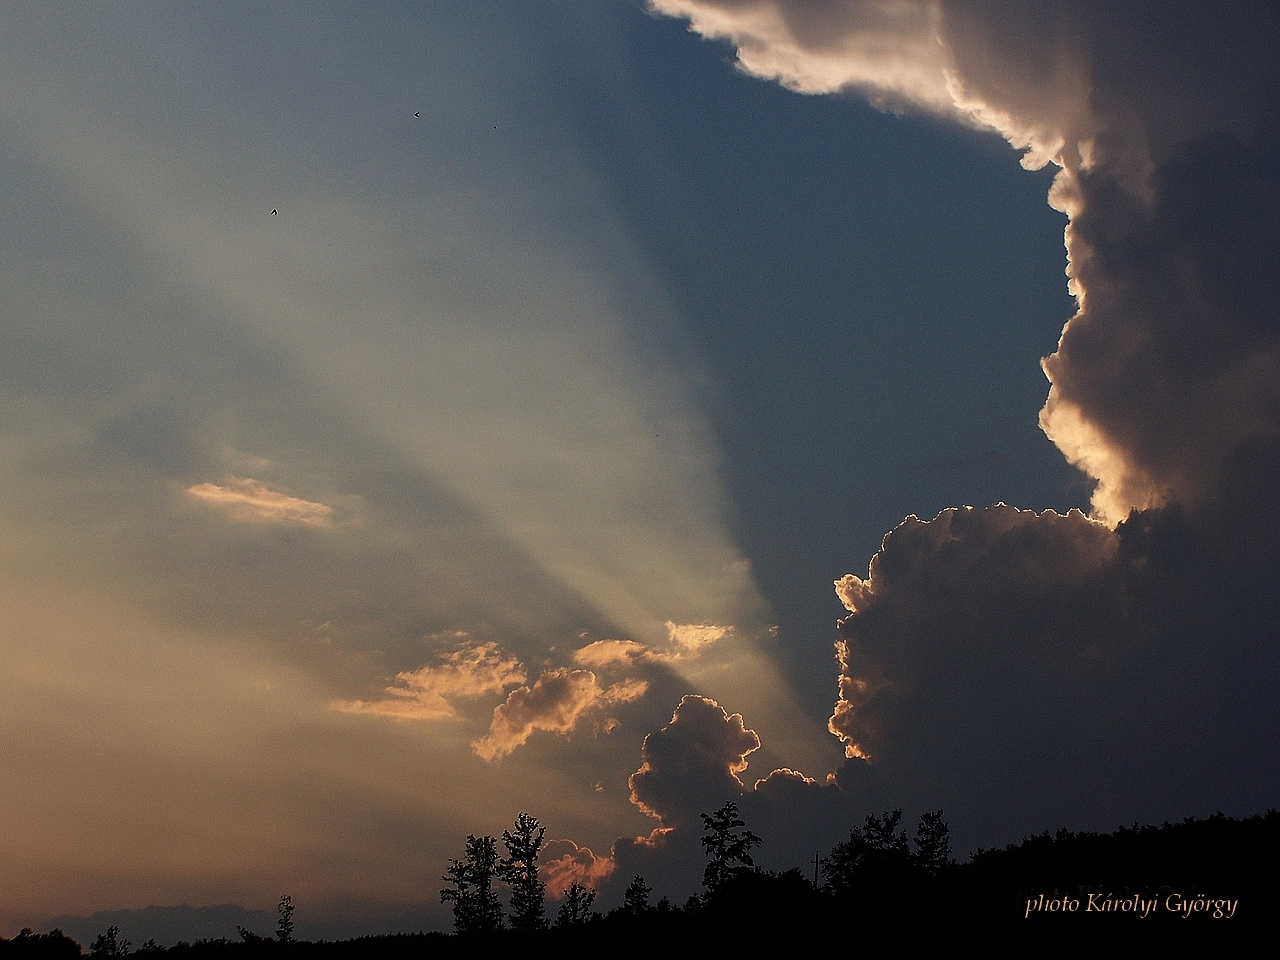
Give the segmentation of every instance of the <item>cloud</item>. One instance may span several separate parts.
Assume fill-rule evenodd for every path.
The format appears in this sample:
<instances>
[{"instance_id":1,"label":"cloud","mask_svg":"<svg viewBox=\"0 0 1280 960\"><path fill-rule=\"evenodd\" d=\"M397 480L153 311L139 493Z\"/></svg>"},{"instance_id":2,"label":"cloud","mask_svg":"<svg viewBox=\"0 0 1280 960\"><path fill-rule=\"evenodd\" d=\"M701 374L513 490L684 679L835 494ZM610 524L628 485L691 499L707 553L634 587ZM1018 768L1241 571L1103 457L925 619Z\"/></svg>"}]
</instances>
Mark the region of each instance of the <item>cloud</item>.
<instances>
[{"instance_id":1,"label":"cloud","mask_svg":"<svg viewBox=\"0 0 1280 960\"><path fill-rule=\"evenodd\" d=\"M989 842L996 824L1028 830L1051 823L1084 823L1093 827L1227 806L1237 813L1264 808L1280 785L1270 733L1280 713L1271 682L1280 660L1268 623L1277 602L1272 585L1248 578L1176 508L1148 511L1113 529L1074 511L1066 516L998 507L947 509L929 522L909 518L887 536L865 579L847 575L836 589L851 614L840 623L840 697L829 725L853 758L864 757L910 807L945 806Z\"/></svg>"},{"instance_id":2,"label":"cloud","mask_svg":"<svg viewBox=\"0 0 1280 960\"><path fill-rule=\"evenodd\" d=\"M575 882L591 889L595 889L616 870L616 863L612 856L597 856L589 847L579 846L571 840L555 840L547 843L544 852L544 861L541 868L545 880L547 895L552 899L561 899L569 886Z\"/></svg>"},{"instance_id":3,"label":"cloud","mask_svg":"<svg viewBox=\"0 0 1280 960\"><path fill-rule=\"evenodd\" d=\"M831 731L845 742L849 757L875 757L884 747L875 706L895 689L884 663L899 656L922 657L932 650L932 668L957 678L959 672L980 669L992 655L991 646L1005 644L1019 657L1057 670L1109 656L1120 636L1099 637L1097 629L1120 611L1113 566L1119 543L1113 530L1074 511L1064 517L1048 511L1041 515L1001 505L980 510L950 508L928 523L910 517L889 534L871 562L867 579L848 574L836 583L836 592L851 615L841 622L843 638L837 648L841 664L840 697L830 722ZM856 641L865 623L875 629L885 623L891 609L903 610L896 633L871 645ZM935 618L972 632L971 642L948 651L939 640L955 634L953 629L939 635Z\"/></svg>"},{"instance_id":4,"label":"cloud","mask_svg":"<svg viewBox=\"0 0 1280 960\"><path fill-rule=\"evenodd\" d=\"M1136 509L1173 502L1224 504L1255 487L1259 472L1280 477L1274 439L1280 432L1280 331L1276 330L1277 298L1266 267L1280 247L1280 180L1275 163L1280 120L1273 92L1280 81L1280 14L1267 4L1234 4L1229 12L1203 5L1101 5L1083 2L1008 4L939 2L856 4L778 0L746 4L692 0L653 0L653 9L689 19L693 30L734 43L741 68L811 94L856 89L879 103L915 107L998 132L1021 150L1027 167L1060 166L1049 200L1071 218L1066 237L1070 286L1080 305L1044 369L1052 384L1040 424L1070 460L1098 481L1092 509L1114 524Z\"/></svg>"},{"instance_id":5,"label":"cloud","mask_svg":"<svg viewBox=\"0 0 1280 960\"><path fill-rule=\"evenodd\" d=\"M596 641L574 652L574 660L582 665L601 669L619 666L629 666L639 663L669 663L696 658L713 644L732 634L733 627L710 624L678 624L668 619L665 624L669 645L666 650L657 650L633 640L621 639L605 639Z\"/></svg>"},{"instance_id":6,"label":"cloud","mask_svg":"<svg viewBox=\"0 0 1280 960\"><path fill-rule=\"evenodd\" d=\"M761 747L761 740L738 713L730 715L714 701L700 696L684 696L667 726L647 736L642 747L642 765L630 779L632 804L661 823L647 836L617 838L610 851L615 888L638 873L676 896L697 890L704 861L701 814L716 810L729 800L736 801L748 827L766 839L759 863L770 869L793 868L796 851L827 850L847 834L848 825L864 815L869 805L883 802L883 795L861 770L846 778L853 789L846 791L834 775L820 782L792 769L778 768L748 787L741 777L748 765L748 757Z\"/></svg>"},{"instance_id":7,"label":"cloud","mask_svg":"<svg viewBox=\"0 0 1280 960\"><path fill-rule=\"evenodd\" d=\"M626 679L603 690L592 671L559 668L544 672L532 686L521 686L511 692L504 703L495 708L488 734L473 743L474 754L489 762L505 757L524 744L536 730L566 735L573 731L584 714L596 707L630 702L644 695L648 684L642 680Z\"/></svg>"},{"instance_id":8,"label":"cloud","mask_svg":"<svg viewBox=\"0 0 1280 960\"><path fill-rule=\"evenodd\" d=\"M666 623L669 640L673 649L670 654L671 658L695 657L704 649L729 635L732 631L732 626L719 626L712 624L678 624L669 620Z\"/></svg>"},{"instance_id":9,"label":"cloud","mask_svg":"<svg viewBox=\"0 0 1280 960\"><path fill-rule=\"evenodd\" d=\"M444 663L397 674L396 685L385 688L386 698L376 701L338 701L333 706L343 712L372 714L407 720L431 720L452 718L458 715L450 700L458 698L469 699L504 691L508 686L522 683L527 679L523 668L516 658L501 656L494 641L456 651L446 656Z\"/></svg>"},{"instance_id":10,"label":"cloud","mask_svg":"<svg viewBox=\"0 0 1280 960\"><path fill-rule=\"evenodd\" d=\"M255 479L232 477L224 487L208 482L192 485L186 491L189 496L224 511L234 519L249 522L293 523L314 526L329 526L333 509L326 504L309 501L272 490Z\"/></svg>"},{"instance_id":11,"label":"cloud","mask_svg":"<svg viewBox=\"0 0 1280 960\"><path fill-rule=\"evenodd\" d=\"M1058 166L1048 202L1066 214L1067 276L1078 308L1043 367L1050 384L1039 424L1069 460L1095 480L1092 516L994 508L945 510L930 522L911 517L887 536L865 579L851 574L836 583L850 615L841 623L840 697L829 725L850 755L841 779L872 770L887 789L931 808L943 800L974 825L1035 829L1056 821L1108 826L1134 818L1263 809L1279 785L1273 728L1280 715L1275 692L1258 678L1275 676L1277 653L1271 624L1280 605L1280 503L1280 294L1271 278L1280 247L1280 16L1274 5L950 2L845 3L834 0L651 0L653 9L688 19L694 31L733 43L741 69L807 93L856 92L891 110L920 110L998 133L1023 153L1025 167Z\"/></svg>"},{"instance_id":12,"label":"cloud","mask_svg":"<svg viewBox=\"0 0 1280 960\"><path fill-rule=\"evenodd\" d=\"M697 814L715 809L743 792L744 786L737 776L747 767L746 757L760 747L760 740L755 731L745 728L741 714L730 715L713 700L693 695L683 698L666 726L646 736L642 748L642 766L630 777L631 801L643 812L662 821L663 826L674 827L696 821Z\"/></svg>"},{"instance_id":13,"label":"cloud","mask_svg":"<svg viewBox=\"0 0 1280 960\"><path fill-rule=\"evenodd\" d=\"M611 704L630 703L645 695L648 689L648 681L636 678L628 678L611 685L605 690L602 699L604 703Z\"/></svg>"},{"instance_id":14,"label":"cloud","mask_svg":"<svg viewBox=\"0 0 1280 960\"><path fill-rule=\"evenodd\" d=\"M599 669L621 666L628 667L637 662L652 661L655 655L643 644L632 640L616 639L601 639L575 651L574 660L582 665Z\"/></svg>"},{"instance_id":15,"label":"cloud","mask_svg":"<svg viewBox=\"0 0 1280 960\"><path fill-rule=\"evenodd\" d=\"M706 37L729 40L736 48L739 66L748 73L777 80L788 88L808 94L855 88L872 96L882 107L908 103L944 113L952 104L945 73L946 59L934 40L935 9L924 3L874 3L851 4L770 2L741 3L692 0L651 0L651 8L665 14L690 20L690 28Z\"/></svg>"}]
</instances>

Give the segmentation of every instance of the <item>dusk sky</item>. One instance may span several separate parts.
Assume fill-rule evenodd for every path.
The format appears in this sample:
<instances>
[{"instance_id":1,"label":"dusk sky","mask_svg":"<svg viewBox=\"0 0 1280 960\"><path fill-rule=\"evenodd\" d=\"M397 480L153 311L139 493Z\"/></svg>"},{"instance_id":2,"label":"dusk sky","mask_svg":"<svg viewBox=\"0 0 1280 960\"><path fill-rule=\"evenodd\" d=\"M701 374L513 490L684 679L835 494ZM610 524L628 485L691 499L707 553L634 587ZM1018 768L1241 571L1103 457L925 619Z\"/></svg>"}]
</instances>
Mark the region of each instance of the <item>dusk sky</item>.
<instances>
[{"instance_id":1,"label":"dusk sky","mask_svg":"<svg viewBox=\"0 0 1280 960\"><path fill-rule=\"evenodd\" d=\"M675 901L699 889L701 813L736 799L768 869L806 868L869 812L945 810L957 856L1053 828L1094 829L1280 806L1280 172L1280 14L1272 4L981 0L527 0L447 3L7 4L0 39L0 644L0 937L103 911L230 904L261 911L292 895L301 937L449 927L440 878L470 834L499 834L526 810L548 826L551 891L581 879L611 907L636 872Z\"/></svg>"}]
</instances>

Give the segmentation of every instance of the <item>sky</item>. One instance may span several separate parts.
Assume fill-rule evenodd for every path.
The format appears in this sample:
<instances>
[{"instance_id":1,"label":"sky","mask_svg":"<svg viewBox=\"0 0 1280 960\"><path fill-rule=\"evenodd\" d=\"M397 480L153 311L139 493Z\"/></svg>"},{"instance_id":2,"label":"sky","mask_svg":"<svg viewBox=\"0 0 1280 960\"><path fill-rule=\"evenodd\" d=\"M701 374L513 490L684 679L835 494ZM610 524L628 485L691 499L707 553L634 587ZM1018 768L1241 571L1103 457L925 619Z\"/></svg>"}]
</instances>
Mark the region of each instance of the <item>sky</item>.
<instances>
[{"instance_id":1,"label":"sky","mask_svg":"<svg viewBox=\"0 0 1280 960\"><path fill-rule=\"evenodd\" d=\"M612 905L635 873L677 901L699 888L701 813L737 801L769 869L808 865L871 812L945 810L957 855L1042 831L1263 812L1278 796L1280 301L1269 277L1280 248L1280 16L1267 4L770 0L506 3L54 4L8 8L0 49L0 599L1 934L111 915L130 938L253 917L291 895L300 937L449 927L437 891L469 833L498 835L526 810L546 824L552 894L577 878Z\"/></svg>"}]
</instances>

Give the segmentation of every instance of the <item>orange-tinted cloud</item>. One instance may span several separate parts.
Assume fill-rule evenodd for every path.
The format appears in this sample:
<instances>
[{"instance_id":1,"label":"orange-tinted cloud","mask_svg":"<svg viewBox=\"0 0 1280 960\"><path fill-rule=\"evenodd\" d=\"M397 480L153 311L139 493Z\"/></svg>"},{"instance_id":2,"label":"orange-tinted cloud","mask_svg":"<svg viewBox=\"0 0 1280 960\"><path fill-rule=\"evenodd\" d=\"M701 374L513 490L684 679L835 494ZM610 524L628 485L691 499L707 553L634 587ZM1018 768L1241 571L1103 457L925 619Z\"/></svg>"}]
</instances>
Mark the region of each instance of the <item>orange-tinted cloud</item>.
<instances>
[{"instance_id":1,"label":"orange-tinted cloud","mask_svg":"<svg viewBox=\"0 0 1280 960\"><path fill-rule=\"evenodd\" d=\"M667 620L666 625L672 649L671 654L674 658L695 657L705 648L723 639L731 633L733 627L710 624L679 624Z\"/></svg>"},{"instance_id":2,"label":"orange-tinted cloud","mask_svg":"<svg viewBox=\"0 0 1280 960\"><path fill-rule=\"evenodd\" d=\"M575 881L590 889L597 889L601 882L610 876L616 868L616 863L612 856L597 856L590 848L578 845L570 840L555 840L547 844L544 853L544 862L541 869L545 880L547 895L553 899L561 899L569 886Z\"/></svg>"},{"instance_id":3,"label":"orange-tinted cloud","mask_svg":"<svg viewBox=\"0 0 1280 960\"><path fill-rule=\"evenodd\" d=\"M459 698L468 699L501 692L510 686L525 682L526 676L518 660L500 655L496 643L490 642L449 654L441 664L399 673L396 678L397 684L385 688L386 698L376 701L346 701L334 703L334 707L344 712L373 714L406 720L431 720L452 718L457 714L450 700Z\"/></svg>"},{"instance_id":4,"label":"orange-tinted cloud","mask_svg":"<svg viewBox=\"0 0 1280 960\"><path fill-rule=\"evenodd\" d=\"M495 708L488 734L471 744L476 755L491 762L508 755L524 744L536 730L564 734L573 731L582 715L598 706L629 702L641 697L647 689L647 682L628 678L603 690L593 671L558 668L543 673L531 687L526 685L511 691L504 703Z\"/></svg>"},{"instance_id":5,"label":"orange-tinted cloud","mask_svg":"<svg viewBox=\"0 0 1280 960\"><path fill-rule=\"evenodd\" d=\"M635 662L652 660L655 656L645 645L636 641L623 639L602 639L587 645L574 653L574 660L585 666L600 669L616 666L629 666Z\"/></svg>"},{"instance_id":6,"label":"orange-tinted cloud","mask_svg":"<svg viewBox=\"0 0 1280 960\"><path fill-rule=\"evenodd\" d=\"M585 666L602 669L639 663L667 663L697 657L703 650L732 633L732 627L712 624L678 624L673 621L666 621L669 644L666 650L656 650L636 641L627 639L605 639L596 641L576 651L574 655L575 661Z\"/></svg>"},{"instance_id":7,"label":"orange-tinted cloud","mask_svg":"<svg viewBox=\"0 0 1280 960\"><path fill-rule=\"evenodd\" d=\"M293 523L314 526L327 526L331 523L332 508L326 504L309 501L272 490L258 481L250 478L231 478L225 486L207 482L190 486L186 491L189 496L222 510L236 520L251 522Z\"/></svg>"},{"instance_id":8,"label":"orange-tinted cloud","mask_svg":"<svg viewBox=\"0 0 1280 960\"><path fill-rule=\"evenodd\" d=\"M610 704L628 703L637 700L647 692L649 685L647 681L636 678L627 678L607 687L602 697L603 702Z\"/></svg>"}]
</instances>

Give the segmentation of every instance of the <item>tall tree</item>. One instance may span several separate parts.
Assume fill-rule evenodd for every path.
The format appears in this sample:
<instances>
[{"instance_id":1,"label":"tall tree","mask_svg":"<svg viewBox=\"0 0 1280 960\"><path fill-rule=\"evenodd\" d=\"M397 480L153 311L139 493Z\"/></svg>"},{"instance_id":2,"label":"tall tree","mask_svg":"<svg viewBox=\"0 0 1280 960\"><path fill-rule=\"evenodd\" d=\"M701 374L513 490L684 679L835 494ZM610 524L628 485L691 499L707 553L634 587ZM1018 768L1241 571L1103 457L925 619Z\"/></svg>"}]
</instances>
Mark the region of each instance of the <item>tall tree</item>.
<instances>
[{"instance_id":1,"label":"tall tree","mask_svg":"<svg viewBox=\"0 0 1280 960\"><path fill-rule=\"evenodd\" d=\"M470 931L475 911L475 892L465 861L450 859L450 865L443 879L448 885L440 890L440 903L452 902L452 906L455 932L459 934Z\"/></svg>"},{"instance_id":2,"label":"tall tree","mask_svg":"<svg viewBox=\"0 0 1280 960\"><path fill-rule=\"evenodd\" d=\"M545 885L539 876L538 859L544 840L545 829L539 823L538 819L522 811L516 819L514 832L504 830L502 840L509 854L498 865L498 874L511 888L510 916L512 928L525 931L543 929L546 925L544 913Z\"/></svg>"},{"instance_id":3,"label":"tall tree","mask_svg":"<svg viewBox=\"0 0 1280 960\"><path fill-rule=\"evenodd\" d=\"M566 890L557 913L556 926L562 928L580 926L588 922L592 915L591 908L596 896L595 891L586 887L578 881L573 881Z\"/></svg>"},{"instance_id":4,"label":"tall tree","mask_svg":"<svg viewBox=\"0 0 1280 960\"><path fill-rule=\"evenodd\" d=\"M704 835L701 841L708 859L704 872L704 886L710 891L716 891L738 869L755 865L750 853L751 848L763 841L749 830L738 830L745 827L745 822L739 817L736 803L730 802L712 814L699 814L704 823Z\"/></svg>"},{"instance_id":5,"label":"tall tree","mask_svg":"<svg viewBox=\"0 0 1280 960\"><path fill-rule=\"evenodd\" d=\"M943 816L943 810L922 814L917 825L915 841L917 849L915 855L918 864L931 876L935 876L952 864L952 860L948 826Z\"/></svg>"},{"instance_id":6,"label":"tall tree","mask_svg":"<svg viewBox=\"0 0 1280 960\"><path fill-rule=\"evenodd\" d=\"M294 922L293 917L295 909L290 896L286 895L281 897L278 906L278 912L279 920L276 932L277 940L283 943L292 942L294 938Z\"/></svg>"},{"instance_id":7,"label":"tall tree","mask_svg":"<svg viewBox=\"0 0 1280 960\"><path fill-rule=\"evenodd\" d=\"M624 911L631 914L638 914L643 913L649 909L649 899L652 889L647 883L643 876L636 874L625 891L622 906Z\"/></svg>"},{"instance_id":8,"label":"tall tree","mask_svg":"<svg viewBox=\"0 0 1280 960\"><path fill-rule=\"evenodd\" d=\"M465 861L450 860L450 866L443 880L450 885L440 891L441 903L452 901L455 931L459 933L485 932L500 929L504 920L499 898L493 887L499 861L496 842L492 836L476 837L471 835L467 836Z\"/></svg>"},{"instance_id":9,"label":"tall tree","mask_svg":"<svg viewBox=\"0 0 1280 960\"><path fill-rule=\"evenodd\" d=\"M90 955L94 957L126 957L130 952L131 945L129 940L119 937L120 928L112 924L105 933L99 934L90 948Z\"/></svg>"}]
</instances>

